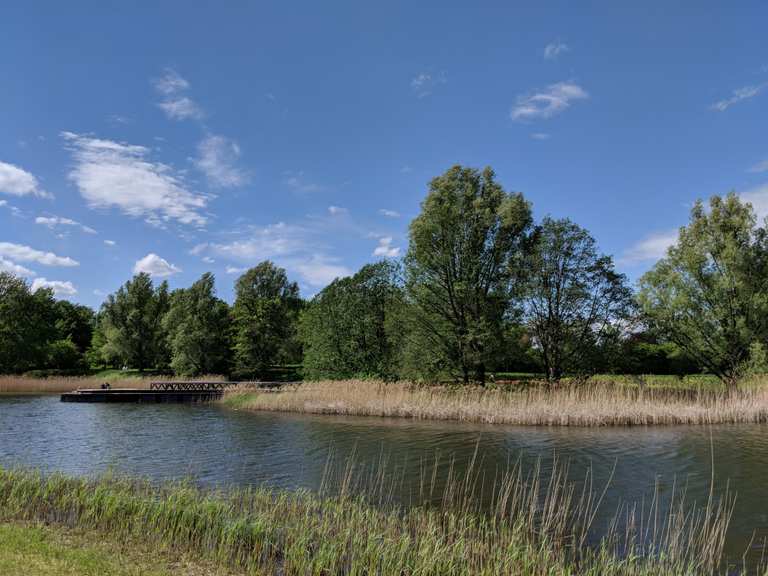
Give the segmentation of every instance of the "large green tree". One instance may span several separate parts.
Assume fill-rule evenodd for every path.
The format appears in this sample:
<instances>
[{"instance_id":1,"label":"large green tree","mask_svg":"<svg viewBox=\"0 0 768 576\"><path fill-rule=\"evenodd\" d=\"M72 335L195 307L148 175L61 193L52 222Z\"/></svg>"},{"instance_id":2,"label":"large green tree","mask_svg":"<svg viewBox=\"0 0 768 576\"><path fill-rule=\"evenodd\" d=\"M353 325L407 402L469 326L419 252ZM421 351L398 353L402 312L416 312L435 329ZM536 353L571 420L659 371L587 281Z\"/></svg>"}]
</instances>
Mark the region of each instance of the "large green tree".
<instances>
[{"instance_id":1,"label":"large green tree","mask_svg":"<svg viewBox=\"0 0 768 576\"><path fill-rule=\"evenodd\" d=\"M55 325L57 318L53 293L50 289L42 288L32 292L27 282L7 272L0 272L0 373L17 373L47 366L52 344L60 337Z\"/></svg>"},{"instance_id":2,"label":"large green tree","mask_svg":"<svg viewBox=\"0 0 768 576\"><path fill-rule=\"evenodd\" d=\"M294 348L297 332L298 315L301 308L301 302L298 285L288 280L285 270L276 266L271 262L265 261L244 273L236 282L235 291L236 298L232 310L234 337L234 359L237 373L244 376L262 375L273 365L285 362Z\"/></svg>"},{"instance_id":3,"label":"large green tree","mask_svg":"<svg viewBox=\"0 0 768 576\"><path fill-rule=\"evenodd\" d=\"M532 221L530 205L520 193L509 194L497 183L490 167L481 171L455 165L444 174L432 180L420 214L410 225L410 244L405 262L408 296L413 306L414 335L422 344L424 355L433 356L429 360L465 382L473 380L484 383L487 366L498 353L503 341L505 319L510 313L514 295L519 288L519 275L529 246Z\"/></svg>"},{"instance_id":4,"label":"large green tree","mask_svg":"<svg viewBox=\"0 0 768 576\"><path fill-rule=\"evenodd\" d=\"M162 320L168 308L168 288L165 282L155 289L149 274L141 273L136 275L114 294L108 296L102 307L100 322L102 326L107 356L117 358L126 365L143 370L161 365L167 364L167 345L162 324Z\"/></svg>"},{"instance_id":5,"label":"large green tree","mask_svg":"<svg viewBox=\"0 0 768 576\"><path fill-rule=\"evenodd\" d=\"M337 279L320 292L309 304L301 316L300 331L304 352L304 374L311 379L330 378L346 378L354 376L373 376L385 378L396 377L398 369L397 362L399 337L391 328L403 298L398 266L392 262L384 261L367 265L353 276Z\"/></svg>"},{"instance_id":6,"label":"large green tree","mask_svg":"<svg viewBox=\"0 0 768 576\"><path fill-rule=\"evenodd\" d=\"M525 316L549 381L558 381L566 373L589 374L599 367L601 353L618 343L622 325L629 319L632 309L632 294L625 277L615 271L611 257L599 254L595 240L586 230L568 220L545 218L537 231L536 239L527 267L528 278L525 294Z\"/></svg>"},{"instance_id":7,"label":"large green tree","mask_svg":"<svg viewBox=\"0 0 768 576\"><path fill-rule=\"evenodd\" d=\"M730 389L734 389L750 360L750 355L768 343L768 239L765 226L758 226L753 207L732 193L724 198L717 196L711 197L708 210L700 200L693 207L689 224L680 229L678 240L652 269L641 278L639 300L649 323L663 337L676 344L700 365L720 378Z\"/></svg>"},{"instance_id":8,"label":"large green tree","mask_svg":"<svg viewBox=\"0 0 768 576\"><path fill-rule=\"evenodd\" d=\"M200 279L188 288L174 291L171 295L169 312L164 317L163 326L167 336L171 357L170 364L175 373L192 376L204 374L228 373L229 339L229 308L227 304L216 297L214 275L206 272Z\"/></svg>"}]
</instances>

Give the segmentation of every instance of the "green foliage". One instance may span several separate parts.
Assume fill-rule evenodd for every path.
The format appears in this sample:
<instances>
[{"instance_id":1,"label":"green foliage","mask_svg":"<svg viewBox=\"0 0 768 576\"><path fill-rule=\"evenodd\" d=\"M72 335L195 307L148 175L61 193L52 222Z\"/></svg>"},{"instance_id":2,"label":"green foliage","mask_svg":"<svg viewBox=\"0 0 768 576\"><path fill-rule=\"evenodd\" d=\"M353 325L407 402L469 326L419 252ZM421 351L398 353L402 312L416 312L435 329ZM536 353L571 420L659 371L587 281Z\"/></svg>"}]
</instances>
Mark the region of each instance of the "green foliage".
<instances>
[{"instance_id":1,"label":"green foliage","mask_svg":"<svg viewBox=\"0 0 768 576\"><path fill-rule=\"evenodd\" d=\"M599 359L606 356L618 344L621 334L620 326L630 317L632 306L632 294L624 276L615 272L612 259L608 256L598 254L596 243L586 230L567 220L554 220L546 217L539 228L535 245L529 260L525 299L526 318L549 381L558 381L565 373L590 374L599 369Z\"/></svg>"},{"instance_id":2,"label":"green foliage","mask_svg":"<svg viewBox=\"0 0 768 576\"><path fill-rule=\"evenodd\" d=\"M229 341L229 306L215 295L214 276L210 273L206 273L189 288L174 291L170 298L170 308L163 320L163 325L171 355L170 365L176 374L191 376L218 373L228 373Z\"/></svg>"},{"instance_id":3,"label":"green foliage","mask_svg":"<svg viewBox=\"0 0 768 576\"><path fill-rule=\"evenodd\" d=\"M109 296L102 307L99 326L105 341L102 347L102 357L114 358L128 366L137 368L141 371L168 363L168 355L162 323L162 319L169 306L168 287L164 281L156 290L148 274L142 273L136 275L114 294Z\"/></svg>"},{"instance_id":4,"label":"green foliage","mask_svg":"<svg viewBox=\"0 0 768 576\"><path fill-rule=\"evenodd\" d=\"M521 194L507 194L495 180L493 171L488 167L482 171L456 166L432 181L420 215L411 223L409 250L405 261L408 299L412 306L410 311L412 328L409 335L408 350L412 365L422 365L427 372L443 371L466 382L472 379L484 383L486 368L503 348L504 324L514 308L513 296L519 291L522 266L530 243L531 207Z\"/></svg>"},{"instance_id":5,"label":"green foliage","mask_svg":"<svg viewBox=\"0 0 768 576\"><path fill-rule=\"evenodd\" d=\"M84 354L90 348L95 325L95 315L93 310L86 306L72 303L66 300L57 300L54 305L57 318L55 325L60 338L68 339L74 343L79 353Z\"/></svg>"},{"instance_id":6,"label":"green foliage","mask_svg":"<svg viewBox=\"0 0 768 576\"><path fill-rule=\"evenodd\" d=\"M403 297L398 266L385 260L379 263L366 265L353 276L335 280L314 298L301 316L300 333L304 350L304 374L310 379L333 378L346 378L354 376L373 376L387 379L396 377L398 372L398 338L393 326L397 307L401 305Z\"/></svg>"},{"instance_id":7,"label":"green foliage","mask_svg":"<svg viewBox=\"0 0 768 576\"><path fill-rule=\"evenodd\" d=\"M668 250L667 256L642 277L638 299L650 324L664 337L677 345L700 365L719 377L729 388L734 388L750 362L750 352L756 342L762 345L768 342L768 239L765 228L757 226L753 208L732 193L724 198L716 196L711 198L708 211L700 201L693 207L689 226L680 229L678 242Z\"/></svg>"},{"instance_id":8,"label":"green foliage","mask_svg":"<svg viewBox=\"0 0 768 576\"><path fill-rule=\"evenodd\" d=\"M297 326L299 313L302 305L297 284L288 280L284 269L277 267L271 262L265 261L244 273L237 281L235 288L236 299L232 311L232 318L234 333L234 359L237 373L242 376L258 376L265 373L271 365L294 360L296 355Z\"/></svg>"},{"instance_id":9,"label":"green foliage","mask_svg":"<svg viewBox=\"0 0 768 576\"><path fill-rule=\"evenodd\" d=\"M53 298L53 292L49 289L39 289L33 293L26 281L3 271L0 275L0 373L19 373L35 368L46 367L50 345L57 339L55 302Z\"/></svg>"}]
</instances>

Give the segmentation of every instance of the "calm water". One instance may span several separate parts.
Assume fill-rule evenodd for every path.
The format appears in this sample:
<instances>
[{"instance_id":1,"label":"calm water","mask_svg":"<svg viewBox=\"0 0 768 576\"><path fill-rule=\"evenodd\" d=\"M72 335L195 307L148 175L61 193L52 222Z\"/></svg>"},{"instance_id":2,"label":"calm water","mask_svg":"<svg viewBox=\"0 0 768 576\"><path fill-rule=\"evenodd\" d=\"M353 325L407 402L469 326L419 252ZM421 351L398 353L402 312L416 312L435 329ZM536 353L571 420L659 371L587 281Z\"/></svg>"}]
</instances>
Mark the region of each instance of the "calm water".
<instances>
[{"instance_id":1,"label":"calm water","mask_svg":"<svg viewBox=\"0 0 768 576\"><path fill-rule=\"evenodd\" d=\"M211 405L62 404L56 396L0 397L0 465L32 467L90 476L109 469L159 480L192 477L203 485L249 485L265 483L279 488L318 488L331 450L338 465L351 454L362 467L385 458L401 477L397 497L404 502L415 500L424 464L441 454L440 480L444 477L448 459L453 457L459 470L471 461L476 450L488 477L520 458L526 467L541 458L546 472L554 455L570 464L570 475L581 481L590 467L600 488L615 469L597 526L604 525L620 503L650 497L655 483L668 495L675 484L687 486L687 500L707 501L714 452L716 491L728 486L738 495L728 543L728 557L739 558L756 534L750 555L759 557L768 529L768 427L757 425L698 427L614 428L553 428L468 425L401 420L234 412Z\"/></svg>"}]
</instances>

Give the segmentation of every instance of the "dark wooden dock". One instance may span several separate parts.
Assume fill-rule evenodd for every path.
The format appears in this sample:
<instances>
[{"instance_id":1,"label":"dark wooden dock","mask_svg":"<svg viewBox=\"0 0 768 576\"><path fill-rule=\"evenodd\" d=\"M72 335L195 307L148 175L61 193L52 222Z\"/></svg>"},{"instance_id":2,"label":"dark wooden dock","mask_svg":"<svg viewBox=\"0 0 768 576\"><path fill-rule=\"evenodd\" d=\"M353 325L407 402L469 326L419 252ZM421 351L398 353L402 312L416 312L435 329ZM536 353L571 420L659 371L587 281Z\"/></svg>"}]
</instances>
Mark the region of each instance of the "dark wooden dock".
<instances>
[{"instance_id":1,"label":"dark wooden dock","mask_svg":"<svg viewBox=\"0 0 768 576\"><path fill-rule=\"evenodd\" d=\"M187 403L206 402L220 399L223 395L225 388L240 384L245 384L258 388L278 388L282 383L274 382L247 383L218 381L214 382L184 381L162 381L150 383L150 389L111 388L107 387L78 390L62 394L61 402L100 403Z\"/></svg>"}]
</instances>

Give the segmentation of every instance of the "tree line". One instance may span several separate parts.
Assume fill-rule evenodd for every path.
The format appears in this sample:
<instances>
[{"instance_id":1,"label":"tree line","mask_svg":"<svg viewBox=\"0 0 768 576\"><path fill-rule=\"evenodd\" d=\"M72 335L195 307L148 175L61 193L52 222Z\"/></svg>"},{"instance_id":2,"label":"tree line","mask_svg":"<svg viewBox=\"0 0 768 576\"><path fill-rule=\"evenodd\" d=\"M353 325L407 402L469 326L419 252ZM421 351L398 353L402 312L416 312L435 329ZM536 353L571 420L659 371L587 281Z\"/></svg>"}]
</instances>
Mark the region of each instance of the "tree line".
<instances>
[{"instance_id":1,"label":"tree line","mask_svg":"<svg viewBox=\"0 0 768 576\"><path fill-rule=\"evenodd\" d=\"M55 299L49 289L32 292L26 282L7 273L0 275L0 372L23 372L34 368L66 370L107 367L165 370L182 375L221 373L237 378L264 377L275 365L300 365L306 378L336 378L358 376L485 383L491 373L539 372L551 381L598 372L669 373L710 372L732 388L746 372L764 370L768 332L768 234L751 207L733 194L694 205L689 224L680 230L678 241L633 290L588 231L569 220L548 218L534 223L530 202L521 194L505 192L492 171L455 166L431 181L419 215L410 223L408 252L401 261L387 260L367 265L350 277L336 279L312 299L304 300L283 269L266 260L239 277L232 306L217 297L213 274L207 273L189 287L170 291L166 281L156 286L147 274L138 274L106 299L98 312Z\"/></svg>"}]
</instances>

